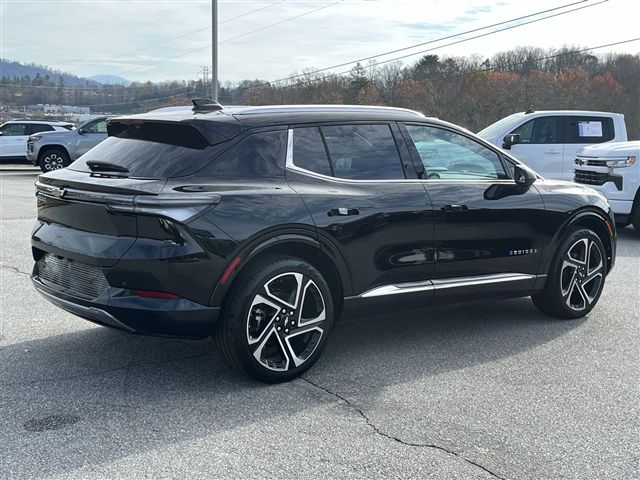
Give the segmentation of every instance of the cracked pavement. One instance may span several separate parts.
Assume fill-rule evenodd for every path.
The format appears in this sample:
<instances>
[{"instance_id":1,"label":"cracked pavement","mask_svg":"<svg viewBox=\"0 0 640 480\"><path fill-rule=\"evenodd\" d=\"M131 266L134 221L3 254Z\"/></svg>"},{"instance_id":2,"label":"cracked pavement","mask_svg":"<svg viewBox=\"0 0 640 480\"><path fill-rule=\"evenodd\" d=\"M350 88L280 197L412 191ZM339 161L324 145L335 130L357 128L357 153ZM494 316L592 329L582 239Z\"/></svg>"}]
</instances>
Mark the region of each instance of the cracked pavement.
<instances>
[{"instance_id":1,"label":"cracked pavement","mask_svg":"<svg viewBox=\"0 0 640 480\"><path fill-rule=\"evenodd\" d=\"M225 368L210 342L129 336L98 327L55 308L35 293L27 276L31 269L29 237L35 216L33 190L34 172L0 172L2 216L0 231L0 479L29 478L387 478L480 479L630 479L639 477L640 411L640 237L628 228L620 232L618 261L597 307L586 319L567 322L544 318L527 299L469 304L364 320L342 319L320 360L303 378L283 385L262 385L240 378Z\"/></svg>"}]
</instances>

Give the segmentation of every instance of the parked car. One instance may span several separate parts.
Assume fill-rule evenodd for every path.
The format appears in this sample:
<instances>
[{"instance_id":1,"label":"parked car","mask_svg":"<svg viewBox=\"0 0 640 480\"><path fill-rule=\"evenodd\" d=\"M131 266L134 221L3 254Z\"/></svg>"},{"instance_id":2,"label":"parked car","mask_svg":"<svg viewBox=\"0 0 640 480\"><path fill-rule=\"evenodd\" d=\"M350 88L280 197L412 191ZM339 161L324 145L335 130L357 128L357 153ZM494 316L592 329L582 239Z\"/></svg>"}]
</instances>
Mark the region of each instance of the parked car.
<instances>
[{"instance_id":1,"label":"parked car","mask_svg":"<svg viewBox=\"0 0 640 480\"><path fill-rule=\"evenodd\" d=\"M67 122L49 121L27 120L16 120L6 122L0 126L0 160L6 162L13 161L22 162L27 160L26 146L29 135L41 132L56 132L54 131L67 132L74 128L74 124Z\"/></svg>"},{"instance_id":2,"label":"parked car","mask_svg":"<svg viewBox=\"0 0 640 480\"><path fill-rule=\"evenodd\" d=\"M37 183L38 220L32 233L33 285L45 298L63 309L101 325L132 333L198 338L213 335L224 360L233 367L266 382L286 381L303 373L317 360L340 314L362 316L392 312L397 315L427 306L477 299L531 296L536 306L545 313L565 320L585 316L596 304L615 259L616 243L612 212L605 198L593 189L572 183L546 180L503 151L457 126L404 109L352 106L276 106L223 109L216 104L195 102L194 112L182 109L109 119L108 138L68 167L41 175ZM446 149L465 153L459 161L437 158ZM432 164L440 178L432 177Z\"/></svg>"},{"instance_id":3,"label":"parked car","mask_svg":"<svg viewBox=\"0 0 640 480\"><path fill-rule=\"evenodd\" d=\"M586 147L579 151L575 160L575 182L588 185L598 190L607 197L614 213L617 224L623 227L632 223L635 229L640 233L640 141L630 141L632 142L610 143Z\"/></svg>"},{"instance_id":4,"label":"parked car","mask_svg":"<svg viewBox=\"0 0 640 480\"><path fill-rule=\"evenodd\" d=\"M573 181L574 162L576 154L581 148L595 143L628 141L624 115L617 113L563 110L541 111L529 110L525 112L516 113L502 119L480 131L478 135L493 144L507 150L519 160L547 178Z\"/></svg>"},{"instance_id":5,"label":"parked car","mask_svg":"<svg viewBox=\"0 0 640 480\"><path fill-rule=\"evenodd\" d=\"M43 172L64 168L95 146L107 138L107 132L106 117L98 117L84 123L74 130L70 130L47 133L40 133L29 136L26 146L27 156L34 166L39 166Z\"/></svg>"}]
</instances>

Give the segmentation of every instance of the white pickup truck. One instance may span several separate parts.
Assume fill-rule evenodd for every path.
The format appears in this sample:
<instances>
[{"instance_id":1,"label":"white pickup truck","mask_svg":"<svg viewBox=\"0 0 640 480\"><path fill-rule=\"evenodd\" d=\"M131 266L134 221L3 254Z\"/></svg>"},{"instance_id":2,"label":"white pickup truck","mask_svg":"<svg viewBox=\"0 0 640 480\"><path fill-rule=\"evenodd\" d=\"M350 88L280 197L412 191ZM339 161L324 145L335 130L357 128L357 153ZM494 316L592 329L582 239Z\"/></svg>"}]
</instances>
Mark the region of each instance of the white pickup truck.
<instances>
[{"instance_id":1,"label":"white pickup truck","mask_svg":"<svg viewBox=\"0 0 640 480\"><path fill-rule=\"evenodd\" d=\"M508 116L483 129L478 135L493 144L506 150L510 150L511 154L546 178L572 181L574 177L574 162L577 152L588 145L609 142L627 142L627 132L623 114L615 113L588 111L564 110L534 111L529 110Z\"/></svg>"},{"instance_id":2,"label":"white pickup truck","mask_svg":"<svg viewBox=\"0 0 640 480\"><path fill-rule=\"evenodd\" d=\"M608 143L586 147L579 151L575 159L575 182L589 185L598 190L607 197L615 215L616 223L620 226L625 226L632 222L636 231L640 232L640 141L631 141L618 143Z\"/></svg>"}]
</instances>

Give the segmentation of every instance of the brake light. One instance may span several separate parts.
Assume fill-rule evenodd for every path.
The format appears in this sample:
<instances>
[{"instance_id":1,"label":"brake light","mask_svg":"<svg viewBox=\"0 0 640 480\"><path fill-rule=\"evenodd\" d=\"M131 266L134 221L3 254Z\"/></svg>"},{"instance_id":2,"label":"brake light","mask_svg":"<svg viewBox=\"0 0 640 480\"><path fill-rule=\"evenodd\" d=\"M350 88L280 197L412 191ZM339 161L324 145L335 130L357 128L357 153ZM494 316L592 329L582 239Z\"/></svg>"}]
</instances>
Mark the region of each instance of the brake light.
<instances>
[{"instance_id":1,"label":"brake light","mask_svg":"<svg viewBox=\"0 0 640 480\"><path fill-rule=\"evenodd\" d=\"M146 298L167 299L178 299L182 297L166 292L153 291L141 290L132 290L138 296Z\"/></svg>"}]
</instances>

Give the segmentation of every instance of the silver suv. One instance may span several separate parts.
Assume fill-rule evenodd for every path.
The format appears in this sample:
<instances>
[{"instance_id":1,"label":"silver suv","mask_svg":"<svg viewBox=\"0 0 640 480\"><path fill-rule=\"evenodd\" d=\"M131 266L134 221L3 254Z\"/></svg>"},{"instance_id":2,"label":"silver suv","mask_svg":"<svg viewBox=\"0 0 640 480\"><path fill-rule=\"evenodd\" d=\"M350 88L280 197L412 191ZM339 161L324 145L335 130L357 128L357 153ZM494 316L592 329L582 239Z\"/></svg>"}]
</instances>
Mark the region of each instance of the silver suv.
<instances>
[{"instance_id":1,"label":"silver suv","mask_svg":"<svg viewBox=\"0 0 640 480\"><path fill-rule=\"evenodd\" d=\"M39 166L43 172L64 168L95 146L107 138L106 117L98 117L82 124L75 130L38 133L29 137L27 141L27 157L35 166Z\"/></svg>"}]
</instances>

